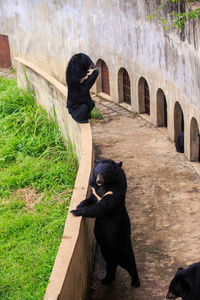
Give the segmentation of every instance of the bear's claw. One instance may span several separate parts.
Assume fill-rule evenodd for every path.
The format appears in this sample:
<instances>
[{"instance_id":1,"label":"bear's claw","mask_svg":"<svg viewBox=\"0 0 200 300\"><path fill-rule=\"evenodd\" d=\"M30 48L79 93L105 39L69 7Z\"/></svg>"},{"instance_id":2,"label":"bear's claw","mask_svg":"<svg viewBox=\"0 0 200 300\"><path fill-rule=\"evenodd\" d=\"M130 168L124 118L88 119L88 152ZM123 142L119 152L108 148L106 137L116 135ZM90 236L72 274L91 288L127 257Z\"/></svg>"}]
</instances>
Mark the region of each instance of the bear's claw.
<instances>
[{"instance_id":1,"label":"bear's claw","mask_svg":"<svg viewBox=\"0 0 200 300\"><path fill-rule=\"evenodd\" d=\"M139 279L135 281L132 280L131 282L131 286L137 288L141 287L140 286L140 282Z\"/></svg>"}]
</instances>

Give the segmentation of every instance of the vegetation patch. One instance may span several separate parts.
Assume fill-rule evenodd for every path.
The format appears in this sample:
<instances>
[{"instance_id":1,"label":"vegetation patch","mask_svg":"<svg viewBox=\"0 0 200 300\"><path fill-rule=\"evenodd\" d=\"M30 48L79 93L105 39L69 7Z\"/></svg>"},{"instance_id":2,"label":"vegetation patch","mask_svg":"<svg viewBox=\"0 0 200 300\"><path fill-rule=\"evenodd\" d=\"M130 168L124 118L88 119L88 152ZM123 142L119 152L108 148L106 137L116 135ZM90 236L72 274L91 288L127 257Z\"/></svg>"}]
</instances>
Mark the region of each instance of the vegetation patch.
<instances>
[{"instance_id":1,"label":"vegetation patch","mask_svg":"<svg viewBox=\"0 0 200 300\"><path fill-rule=\"evenodd\" d=\"M60 131L55 112L53 117L47 114L45 110L36 105L34 94L31 90L27 92L18 88L15 80L10 80L4 77L0 77L0 258L0 300L11 300L30 300L43 299L61 239L78 168L78 164L73 145L66 141Z\"/></svg>"},{"instance_id":2,"label":"vegetation patch","mask_svg":"<svg viewBox=\"0 0 200 300\"><path fill-rule=\"evenodd\" d=\"M98 110L96 106L95 106L92 111L91 114L92 119L91 122L95 122L95 121L103 119L103 115L101 114L100 110Z\"/></svg>"},{"instance_id":3,"label":"vegetation patch","mask_svg":"<svg viewBox=\"0 0 200 300\"><path fill-rule=\"evenodd\" d=\"M184 30L186 24L188 25L186 22L191 19L195 20L199 17L200 13L200 8L192 9L190 11L186 12L185 3L195 3L199 5L200 1L192 0L184 0L186 1L180 0L164 0L160 1L157 1L160 3L155 10L153 14L149 15L148 18L152 20L157 16L157 18L160 14L159 21L163 24L163 26L164 30L168 30L168 28L167 24L171 25L170 26L178 28L180 30ZM163 18L161 15L160 16L163 7L164 9L164 6L167 6L170 11L171 9L171 12L168 19Z\"/></svg>"}]
</instances>

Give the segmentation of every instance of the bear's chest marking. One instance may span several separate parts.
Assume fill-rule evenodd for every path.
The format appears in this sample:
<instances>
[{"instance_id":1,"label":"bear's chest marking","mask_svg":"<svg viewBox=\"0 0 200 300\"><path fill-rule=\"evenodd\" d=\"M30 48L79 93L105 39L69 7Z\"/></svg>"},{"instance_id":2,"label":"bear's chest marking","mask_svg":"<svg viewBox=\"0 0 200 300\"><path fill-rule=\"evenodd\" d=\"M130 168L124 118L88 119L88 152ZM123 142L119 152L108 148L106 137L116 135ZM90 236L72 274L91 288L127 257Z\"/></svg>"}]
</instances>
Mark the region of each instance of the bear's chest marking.
<instances>
[{"instance_id":1,"label":"bear's chest marking","mask_svg":"<svg viewBox=\"0 0 200 300\"><path fill-rule=\"evenodd\" d=\"M93 193L99 202L104 196L108 195L112 195L114 193L111 191L106 192L102 197L101 197L97 194L94 188L91 188Z\"/></svg>"}]
</instances>

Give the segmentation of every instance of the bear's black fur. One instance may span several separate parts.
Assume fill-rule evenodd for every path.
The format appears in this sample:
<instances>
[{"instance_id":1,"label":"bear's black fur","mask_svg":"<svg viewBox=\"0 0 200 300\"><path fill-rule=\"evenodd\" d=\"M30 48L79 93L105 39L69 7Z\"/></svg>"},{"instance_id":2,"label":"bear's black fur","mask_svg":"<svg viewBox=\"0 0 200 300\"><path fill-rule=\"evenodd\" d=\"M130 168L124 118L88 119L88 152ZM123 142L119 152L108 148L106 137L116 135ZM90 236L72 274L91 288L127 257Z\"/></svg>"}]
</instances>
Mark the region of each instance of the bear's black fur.
<instances>
[{"instance_id":1,"label":"bear's black fur","mask_svg":"<svg viewBox=\"0 0 200 300\"><path fill-rule=\"evenodd\" d=\"M184 132L185 131L181 132L178 136L175 144L176 150L177 152L184 153Z\"/></svg>"},{"instance_id":2,"label":"bear's black fur","mask_svg":"<svg viewBox=\"0 0 200 300\"><path fill-rule=\"evenodd\" d=\"M91 116L91 112L95 105L94 101L91 98L89 90L93 85L99 73L99 70L95 68L95 66L91 59L87 55L82 53L77 54L73 55L68 64L66 71L66 80L68 88L67 105L68 110L74 120L80 123L87 123ZM88 75L90 69L94 69L91 75Z\"/></svg>"},{"instance_id":3,"label":"bear's black fur","mask_svg":"<svg viewBox=\"0 0 200 300\"><path fill-rule=\"evenodd\" d=\"M176 273L169 286L169 290L166 297L168 299L175 299L181 296L183 300L199 300L200 298L200 263L195 263L191 265L186 269L180 268L179 268Z\"/></svg>"},{"instance_id":4,"label":"bear's black fur","mask_svg":"<svg viewBox=\"0 0 200 300\"><path fill-rule=\"evenodd\" d=\"M135 287L139 287L140 283L136 266L134 254L131 243L130 234L131 234L130 221L125 205L125 196L127 188L126 175L121 167L123 162L117 163L109 159L104 159L99 162L95 161L95 165L93 171L89 184L93 189L89 197L78 205L76 210L70 211L76 216L91 217L91 218L95 217L96 219L94 231L96 239L100 246L102 254L106 262L106 275L102 282L104 284L111 282L115 277L117 265L119 265L128 271L132 280L131 285Z\"/></svg>"}]
</instances>

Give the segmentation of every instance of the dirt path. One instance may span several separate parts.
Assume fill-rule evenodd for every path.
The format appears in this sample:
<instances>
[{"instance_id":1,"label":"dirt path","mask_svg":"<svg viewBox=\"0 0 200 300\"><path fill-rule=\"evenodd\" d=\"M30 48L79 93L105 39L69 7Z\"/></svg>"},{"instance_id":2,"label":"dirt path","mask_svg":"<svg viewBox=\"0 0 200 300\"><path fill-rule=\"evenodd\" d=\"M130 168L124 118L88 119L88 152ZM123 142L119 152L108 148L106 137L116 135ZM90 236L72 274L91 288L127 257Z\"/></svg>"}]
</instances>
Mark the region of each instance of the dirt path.
<instances>
[{"instance_id":1,"label":"dirt path","mask_svg":"<svg viewBox=\"0 0 200 300\"><path fill-rule=\"evenodd\" d=\"M130 286L130 278L126 271L118 267L115 281L108 286L101 285L100 281L105 274L105 264L98 249L91 291L90 300L148 300L158 300L165 299L169 283L178 267L185 267L194 262L200 262L200 178L184 155L176 152L174 144L155 127L139 116L135 117L116 116L110 121L102 121L92 124L92 131L96 158L110 158L118 162L123 160L123 167L126 173L128 186L126 205L131 220L132 232L132 240L141 282L141 288L135 289Z\"/></svg>"}]
</instances>

